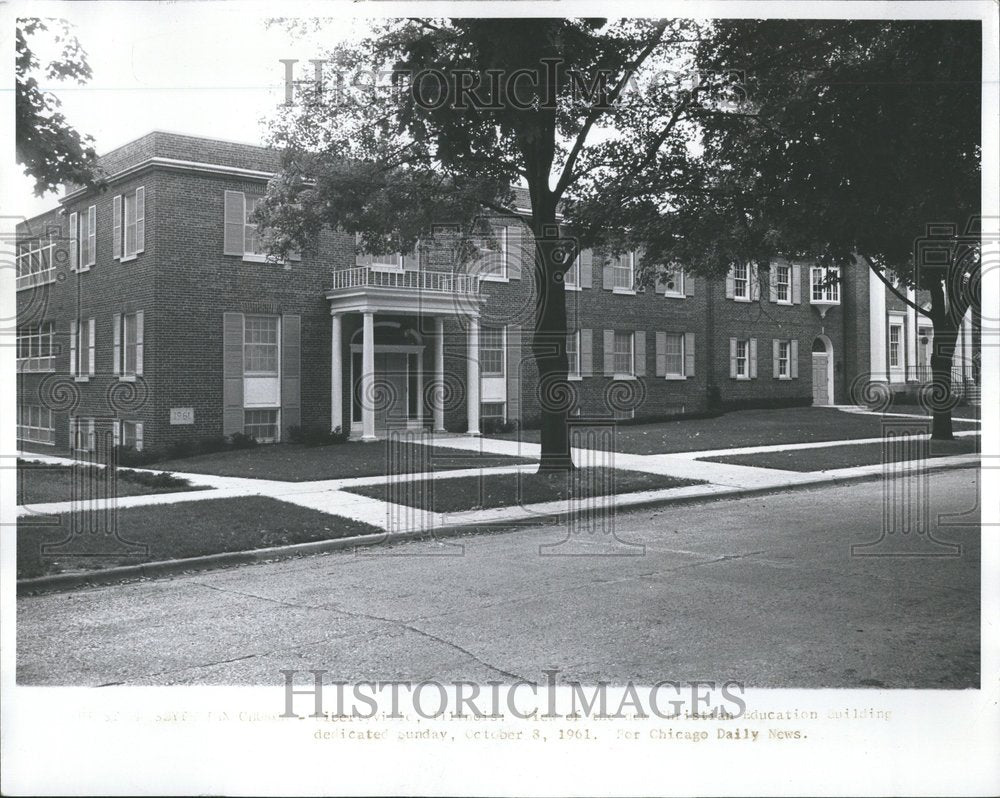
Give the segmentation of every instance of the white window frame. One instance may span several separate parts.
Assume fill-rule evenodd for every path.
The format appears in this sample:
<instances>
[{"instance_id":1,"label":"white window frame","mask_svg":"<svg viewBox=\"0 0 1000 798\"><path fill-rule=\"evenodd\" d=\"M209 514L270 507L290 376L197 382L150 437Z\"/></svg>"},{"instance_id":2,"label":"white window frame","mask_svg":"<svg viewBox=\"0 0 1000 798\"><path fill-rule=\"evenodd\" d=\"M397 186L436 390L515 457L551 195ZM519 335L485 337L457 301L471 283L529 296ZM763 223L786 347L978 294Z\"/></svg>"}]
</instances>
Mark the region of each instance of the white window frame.
<instances>
[{"instance_id":1,"label":"white window frame","mask_svg":"<svg viewBox=\"0 0 1000 798\"><path fill-rule=\"evenodd\" d=\"M22 373L36 373L51 372L55 370L54 333L54 326L52 322L43 322L36 325L19 326L16 331L16 338L17 370Z\"/></svg>"},{"instance_id":2,"label":"white window frame","mask_svg":"<svg viewBox=\"0 0 1000 798\"><path fill-rule=\"evenodd\" d=\"M733 298L738 301L751 301L751 269L749 263L733 264ZM741 282L743 289L742 293L740 289ZM741 271L744 276L739 276Z\"/></svg>"},{"instance_id":3,"label":"white window frame","mask_svg":"<svg viewBox=\"0 0 1000 798\"><path fill-rule=\"evenodd\" d=\"M619 294L632 295L636 294L636 276L635 271L636 267L635 258L636 253L631 251L618 256L612 263L611 266L613 281L612 292ZM619 285L623 274L628 274L628 286Z\"/></svg>"},{"instance_id":4,"label":"white window frame","mask_svg":"<svg viewBox=\"0 0 1000 798\"><path fill-rule=\"evenodd\" d=\"M614 379L635 379L635 332L615 330L613 336ZM626 357L628 358L629 363L625 371L618 368L621 364L618 359ZM628 342L628 352L623 352L619 351L619 342L624 340Z\"/></svg>"},{"instance_id":5,"label":"white window frame","mask_svg":"<svg viewBox=\"0 0 1000 798\"><path fill-rule=\"evenodd\" d=\"M778 374L776 375L778 379L787 380L791 380L791 344L790 340L778 340Z\"/></svg>"},{"instance_id":6,"label":"white window frame","mask_svg":"<svg viewBox=\"0 0 1000 798\"><path fill-rule=\"evenodd\" d=\"M775 295L777 304L789 305L793 304L792 297L792 269L791 265L783 264L775 264L772 268L772 278L775 282ZM785 293L785 299L781 298L781 289L783 286ZM784 274L786 280L779 280L779 274Z\"/></svg>"},{"instance_id":7,"label":"white window frame","mask_svg":"<svg viewBox=\"0 0 1000 798\"><path fill-rule=\"evenodd\" d=\"M902 322L890 321L888 335L888 364L890 369L903 369L903 354L904 326ZM894 342L893 337L894 332L898 333Z\"/></svg>"},{"instance_id":8,"label":"white window frame","mask_svg":"<svg viewBox=\"0 0 1000 798\"><path fill-rule=\"evenodd\" d=\"M250 222L250 217L256 210L258 206L265 198L261 195L248 195L244 192L243 206L244 210L243 229L243 260L249 262L266 262L268 258L267 254L260 249L261 240L258 231L258 224ZM255 239L258 245L258 251L252 245Z\"/></svg>"},{"instance_id":9,"label":"white window frame","mask_svg":"<svg viewBox=\"0 0 1000 798\"><path fill-rule=\"evenodd\" d=\"M479 353L480 375L482 377L499 379L506 376L507 372L506 362L507 334L506 326L497 326L483 325L479 332ZM484 365L484 351L493 352L499 352L500 371L487 371ZM484 333L488 332L491 334L499 332L500 346L485 347L484 343L487 337Z\"/></svg>"},{"instance_id":10,"label":"white window frame","mask_svg":"<svg viewBox=\"0 0 1000 798\"><path fill-rule=\"evenodd\" d=\"M121 381L134 381L136 377L143 375L144 319L144 311L138 311L128 314L116 314L115 319L117 326L115 333L115 373ZM134 319L134 334L135 340L131 341L129 335L129 319ZM129 349L133 351L133 362L130 370L129 366Z\"/></svg>"},{"instance_id":11,"label":"white window frame","mask_svg":"<svg viewBox=\"0 0 1000 798\"><path fill-rule=\"evenodd\" d=\"M250 423L248 420L248 414L255 413L274 413L274 433L273 437L257 437L256 440L261 443L275 443L280 440L281 428L280 407L245 407L244 412L243 432L247 435L251 435L247 431L248 427L255 426L264 426L260 423Z\"/></svg>"},{"instance_id":12,"label":"white window frame","mask_svg":"<svg viewBox=\"0 0 1000 798\"><path fill-rule=\"evenodd\" d=\"M810 269L810 304L840 304L840 267L834 266L829 267L813 266ZM831 276L836 276L835 280L829 281Z\"/></svg>"},{"instance_id":13,"label":"white window frame","mask_svg":"<svg viewBox=\"0 0 1000 798\"><path fill-rule=\"evenodd\" d=\"M578 252L572 264L564 273L564 286L566 290L579 291L583 289L580 283L581 253Z\"/></svg>"},{"instance_id":14,"label":"white window frame","mask_svg":"<svg viewBox=\"0 0 1000 798\"><path fill-rule=\"evenodd\" d=\"M568 334L566 347L568 363L568 379L573 381L582 380L581 331L578 329Z\"/></svg>"},{"instance_id":15,"label":"white window frame","mask_svg":"<svg viewBox=\"0 0 1000 798\"><path fill-rule=\"evenodd\" d=\"M127 448L131 447L136 451L142 451L143 447L143 422L123 420L119 422L119 428L117 436L117 445ZM127 431L131 426L131 431L132 445L129 444Z\"/></svg>"},{"instance_id":16,"label":"white window frame","mask_svg":"<svg viewBox=\"0 0 1000 798\"><path fill-rule=\"evenodd\" d=\"M45 445L55 445L55 430L53 413L51 409L40 405L33 405L23 404L18 406L18 419L16 435L18 440Z\"/></svg>"},{"instance_id":17,"label":"white window frame","mask_svg":"<svg viewBox=\"0 0 1000 798\"><path fill-rule=\"evenodd\" d=\"M79 319L71 322L71 374L76 382L86 382L96 373L96 321L92 317L88 319Z\"/></svg>"},{"instance_id":18,"label":"white window frame","mask_svg":"<svg viewBox=\"0 0 1000 798\"><path fill-rule=\"evenodd\" d=\"M498 262L500 267L498 272L480 270L479 281L496 282L509 282L509 225L494 225L494 237L500 245ZM487 247L482 247L482 255L487 261L497 254L497 251Z\"/></svg>"},{"instance_id":19,"label":"white window frame","mask_svg":"<svg viewBox=\"0 0 1000 798\"><path fill-rule=\"evenodd\" d=\"M507 403L502 401L489 401L480 403L480 419L483 420L489 418L499 419L503 422L506 422L507 418L506 409L507 411ZM496 406L500 408L500 413L487 413L486 410L487 406Z\"/></svg>"},{"instance_id":20,"label":"white window frame","mask_svg":"<svg viewBox=\"0 0 1000 798\"><path fill-rule=\"evenodd\" d=\"M79 257L80 263L78 271L87 271L92 266L96 265L96 205L90 205L86 210L80 213L79 220Z\"/></svg>"},{"instance_id":21,"label":"white window frame","mask_svg":"<svg viewBox=\"0 0 1000 798\"><path fill-rule=\"evenodd\" d=\"M281 369L281 341L280 316L268 314L244 314L243 344L243 370L244 376L257 377L280 377ZM274 358L275 366L274 370L257 370L247 368L248 346L262 346L273 347L275 353ZM247 333L249 328L248 321L264 319L274 323L275 338L273 343L262 343L258 341L248 342ZM263 409L254 407L249 409Z\"/></svg>"},{"instance_id":22,"label":"white window frame","mask_svg":"<svg viewBox=\"0 0 1000 798\"><path fill-rule=\"evenodd\" d=\"M750 375L749 370L750 344L749 339L739 337L736 341L736 380L750 380Z\"/></svg>"},{"instance_id":23,"label":"white window frame","mask_svg":"<svg viewBox=\"0 0 1000 798\"><path fill-rule=\"evenodd\" d=\"M54 253L55 243L50 233L45 242L40 238L19 242L18 247L18 253L16 257L16 291L22 290L54 282L56 278L56 272L54 260Z\"/></svg>"},{"instance_id":24,"label":"white window frame","mask_svg":"<svg viewBox=\"0 0 1000 798\"><path fill-rule=\"evenodd\" d=\"M95 423L95 419L71 416L69 420L70 426L70 447L73 452L94 452L96 447Z\"/></svg>"},{"instance_id":25,"label":"white window frame","mask_svg":"<svg viewBox=\"0 0 1000 798\"><path fill-rule=\"evenodd\" d=\"M671 298L686 298L685 283L686 277L684 269L681 267L667 268L661 278L664 289L664 296ZM668 275L674 273L674 288L669 288Z\"/></svg>"},{"instance_id":26,"label":"white window frame","mask_svg":"<svg viewBox=\"0 0 1000 798\"><path fill-rule=\"evenodd\" d=\"M140 186L135 189L122 195L122 211L123 217L121 229L122 241L120 262L124 263L134 260L144 252L144 230L145 226L144 207L144 186ZM130 230L132 234L131 249L130 248ZM131 213L129 208L130 200L132 204Z\"/></svg>"},{"instance_id":27,"label":"white window frame","mask_svg":"<svg viewBox=\"0 0 1000 798\"><path fill-rule=\"evenodd\" d=\"M687 379L685 367L686 362L685 341L686 337L684 333L678 333L666 332L664 340L664 375L666 379L672 380ZM672 339L679 340L679 370L675 372L671 371L669 365L669 357L672 355L668 351L669 344Z\"/></svg>"}]
</instances>

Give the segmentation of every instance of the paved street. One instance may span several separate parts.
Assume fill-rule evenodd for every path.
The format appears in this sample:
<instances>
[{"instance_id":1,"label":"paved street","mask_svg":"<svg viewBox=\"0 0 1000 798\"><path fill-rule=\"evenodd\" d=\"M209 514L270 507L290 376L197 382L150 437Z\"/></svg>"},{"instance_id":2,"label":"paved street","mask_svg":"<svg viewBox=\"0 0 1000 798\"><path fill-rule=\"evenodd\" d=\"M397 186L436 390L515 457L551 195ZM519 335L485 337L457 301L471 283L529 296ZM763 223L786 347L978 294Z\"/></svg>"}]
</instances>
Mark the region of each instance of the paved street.
<instances>
[{"instance_id":1,"label":"paved street","mask_svg":"<svg viewBox=\"0 0 1000 798\"><path fill-rule=\"evenodd\" d=\"M24 598L18 601L18 678L29 684L278 684L280 668L329 669L333 678L540 679L542 668L561 668L563 680L738 679L757 687L970 687L979 684L979 529L971 526L935 530L938 538L962 543L962 557L852 557L850 546L878 539L882 521L883 483L875 481L734 500L633 511L616 517L617 537L646 546L642 556L557 556L562 552L610 551L585 542L555 548L541 557L538 546L558 542L566 533L553 525L374 549L362 555L347 552L145 582ZM930 475L932 513L962 513L976 507L976 470L963 469ZM917 537L896 535L870 551L887 555Z\"/></svg>"}]
</instances>

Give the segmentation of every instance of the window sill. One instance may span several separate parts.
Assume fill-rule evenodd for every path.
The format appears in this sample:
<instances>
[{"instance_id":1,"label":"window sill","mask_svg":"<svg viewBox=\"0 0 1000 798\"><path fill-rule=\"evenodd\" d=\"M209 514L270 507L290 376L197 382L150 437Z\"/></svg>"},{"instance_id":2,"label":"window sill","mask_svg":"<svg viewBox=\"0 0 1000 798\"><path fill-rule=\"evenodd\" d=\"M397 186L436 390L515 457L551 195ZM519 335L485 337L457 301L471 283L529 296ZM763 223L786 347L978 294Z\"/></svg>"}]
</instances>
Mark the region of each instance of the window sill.
<instances>
[{"instance_id":1,"label":"window sill","mask_svg":"<svg viewBox=\"0 0 1000 798\"><path fill-rule=\"evenodd\" d=\"M636 375L632 374L625 374L617 373L613 375L612 379L620 381L633 381L638 379Z\"/></svg>"},{"instance_id":2,"label":"window sill","mask_svg":"<svg viewBox=\"0 0 1000 798\"><path fill-rule=\"evenodd\" d=\"M749 297L735 296L735 295L729 299L733 300L731 301L747 303L751 302L751 299Z\"/></svg>"},{"instance_id":3,"label":"window sill","mask_svg":"<svg viewBox=\"0 0 1000 798\"><path fill-rule=\"evenodd\" d=\"M31 444L36 445L55 446L56 445L55 441L43 441L35 440L28 438L22 438L18 437L16 440L19 442Z\"/></svg>"},{"instance_id":4,"label":"window sill","mask_svg":"<svg viewBox=\"0 0 1000 798\"><path fill-rule=\"evenodd\" d=\"M85 383L90 381L89 376L74 376L73 378L74 382Z\"/></svg>"},{"instance_id":5,"label":"window sill","mask_svg":"<svg viewBox=\"0 0 1000 798\"><path fill-rule=\"evenodd\" d=\"M631 296L635 296L637 292L633 289L628 289L616 287L612 289L612 293L614 294Z\"/></svg>"},{"instance_id":6,"label":"window sill","mask_svg":"<svg viewBox=\"0 0 1000 798\"><path fill-rule=\"evenodd\" d=\"M567 381L578 382L582 381L583 376L578 374L567 374Z\"/></svg>"},{"instance_id":7,"label":"window sill","mask_svg":"<svg viewBox=\"0 0 1000 798\"><path fill-rule=\"evenodd\" d=\"M687 295L683 293L677 293L665 292L663 297L670 299L686 299Z\"/></svg>"},{"instance_id":8,"label":"window sill","mask_svg":"<svg viewBox=\"0 0 1000 798\"><path fill-rule=\"evenodd\" d=\"M136 374L123 374L118 376L118 382L136 382Z\"/></svg>"},{"instance_id":9,"label":"window sill","mask_svg":"<svg viewBox=\"0 0 1000 798\"><path fill-rule=\"evenodd\" d=\"M564 284L565 291L581 291L583 287L573 284Z\"/></svg>"},{"instance_id":10,"label":"window sill","mask_svg":"<svg viewBox=\"0 0 1000 798\"><path fill-rule=\"evenodd\" d=\"M90 271L90 266L78 266L69 270L76 273L82 273Z\"/></svg>"},{"instance_id":11,"label":"window sill","mask_svg":"<svg viewBox=\"0 0 1000 798\"><path fill-rule=\"evenodd\" d=\"M124 255L119 258L120 263L125 263L137 260L139 253L134 253L136 254L126 256Z\"/></svg>"},{"instance_id":12,"label":"window sill","mask_svg":"<svg viewBox=\"0 0 1000 798\"><path fill-rule=\"evenodd\" d=\"M491 275L483 275L479 277L480 282L508 283L511 279L507 276Z\"/></svg>"},{"instance_id":13,"label":"window sill","mask_svg":"<svg viewBox=\"0 0 1000 798\"><path fill-rule=\"evenodd\" d=\"M824 300L810 299L810 304L820 306L838 306L841 304L840 300Z\"/></svg>"},{"instance_id":14,"label":"window sill","mask_svg":"<svg viewBox=\"0 0 1000 798\"><path fill-rule=\"evenodd\" d=\"M688 378L686 375L673 375L669 374L664 376L664 379L670 381L684 381Z\"/></svg>"},{"instance_id":15,"label":"window sill","mask_svg":"<svg viewBox=\"0 0 1000 798\"><path fill-rule=\"evenodd\" d=\"M776 379L780 381L789 381L793 378L787 375L776 375L775 378Z\"/></svg>"},{"instance_id":16,"label":"window sill","mask_svg":"<svg viewBox=\"0 0 1000 798\"><path fill-rule=\"evenodd\" d=\"M752 378L746 375L738 375L730 379L733 379L737 381L750 381Z\"/></svg>"},{"instance_id":17,"label":"window sill","mask_svg":"<svg viewBox=\"0 0 1000 798\"><path fill-rule=\"evenodd\" d=\"M243 262L258 263L264 263L268 262L267 256L263 255L251 255L243 254L242 257Z\"/></svg>"},{"instance_id":18,"label":"window sill","mask_svg":"<svg viewBox=\"0 0 1000 798\"><path fill-rule=\"evenodd\" d=\"M773 301L773 304L785 306L790 306L794 303L790 300L782 300L778 299Z\"/></svg>"}]
</instances>

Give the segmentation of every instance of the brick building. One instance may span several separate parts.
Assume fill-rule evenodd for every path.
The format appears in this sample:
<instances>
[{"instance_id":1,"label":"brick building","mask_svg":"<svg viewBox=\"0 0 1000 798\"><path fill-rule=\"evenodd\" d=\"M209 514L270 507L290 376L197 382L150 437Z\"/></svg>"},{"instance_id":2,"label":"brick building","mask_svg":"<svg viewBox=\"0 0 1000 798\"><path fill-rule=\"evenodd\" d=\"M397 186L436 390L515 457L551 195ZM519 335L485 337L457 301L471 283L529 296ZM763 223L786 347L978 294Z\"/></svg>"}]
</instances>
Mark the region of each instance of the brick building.
<instances>
[{"instance_id":1,"label":"brick building","mask_svg":"<svg viewBox=\"0 0 1000 798\"><path fill-rule=\"evenodd\" d=\"M309 423L345 429L367 440L394 424L477 433L491 419L512 419L530 428L539 416L537 376L529 348L536 289L529 266L534 248L528 228L517 219L495 227L495 243L476 262L457 268L446 236L434 236L410 257L356 255L354 237L334 230L323 233L317 251L278 263L266 257L248 215L278 165L277 154L264 148L155 131L102 157L109 184L104 192L70 189L55 208L18 226L18 440L25 447L92 449L100 432L125 445L146 449L242 432L263 441L288 440L290 428ZM650 420L722 407L847 403L870 378L899 388L928 378L930 321L904 306L864 267L833 275L806 263L776 262L762 275L746 268L714 280L677 271L646 290L636 284L636 254L610 257L583 251L566 277L572 395L566 400L585 417ZM960 379L971 379L972 332L966 322L956 360Z\"/></svg>"}]
</instances>

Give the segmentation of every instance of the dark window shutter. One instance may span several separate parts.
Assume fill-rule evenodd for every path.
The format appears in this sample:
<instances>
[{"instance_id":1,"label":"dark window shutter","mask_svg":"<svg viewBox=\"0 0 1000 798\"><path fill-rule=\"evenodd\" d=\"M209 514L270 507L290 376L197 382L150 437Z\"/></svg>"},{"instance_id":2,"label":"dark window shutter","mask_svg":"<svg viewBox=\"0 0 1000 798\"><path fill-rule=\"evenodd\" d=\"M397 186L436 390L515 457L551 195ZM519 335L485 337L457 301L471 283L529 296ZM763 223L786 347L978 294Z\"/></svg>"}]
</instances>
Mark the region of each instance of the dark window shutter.
<instances>
[{"instance_id":1,"label":"dark window shutter","mask_svg":"<svg viewBox=\"0 0 1000 798\"><path fill-rule=\"evenodd\" d=\"M299 314L282 314L281 321L281 414L282 439L288 441L290 427L301 425L301 402L300 331L301 323Z\"/></svg>"},{"instance_id":2,"label":"dark window shutter","mask_svg":"<svg viewBox=\"0 0 1000 798\"><path fill-rule=\"evenodd\" d=\"M243 313L223 313L223 435L229 435L243 431Z\"/></svg>"}]
</instances>

